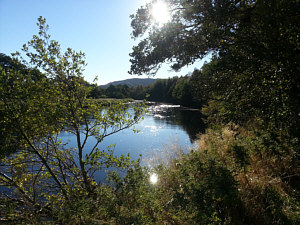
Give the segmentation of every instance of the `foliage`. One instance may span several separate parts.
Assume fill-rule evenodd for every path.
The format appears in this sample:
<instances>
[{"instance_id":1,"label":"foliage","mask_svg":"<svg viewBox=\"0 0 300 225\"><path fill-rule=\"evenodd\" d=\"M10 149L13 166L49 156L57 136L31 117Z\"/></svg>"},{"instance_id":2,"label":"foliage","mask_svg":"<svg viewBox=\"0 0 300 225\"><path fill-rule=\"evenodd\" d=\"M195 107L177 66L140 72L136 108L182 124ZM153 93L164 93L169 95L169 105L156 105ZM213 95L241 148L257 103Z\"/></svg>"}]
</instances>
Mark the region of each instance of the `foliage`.
<instances>
[{"instance_id":1,"label":"foliage","mask_svg":"<svg viewBox=\"0 0 300 225\"><path fill-rule=\"evenodd\" d=\"M122 85L120 84L116 86L112 85L111 85L106 88L103 88L99 86L93 85L90 86L91 89L88 95L89 98L98 99L100 98L103 99L107 98L112 99L127 99L131 98L132 99L141 100L145 99L145 89L144 87L140 85L136 87L129 87L126 85Z\"/></svg>"},{"instance_id":2,"label":"foliage","mask_svg":"<svg viewBox=\"0 0 300 225\"><path fill-rule=\"evenodd\" d=\"M67 207L62 210L58 207L54 212L57 216L59 222L63 224L145 224L155 224L155 214L158 213L158 209L155 203L155 194L152 185L148 182L149 176L147 172L136 162L133 167L129 170L123 178L115 171L111 171L109 175L109 180L112 185L110 186L103 184L96 186L95 193L98 198L81 197L77 194L72 200L72 204L67 205Z\"/></svg>"},{"instance_id":3,"label":"foliage","mask_svg":"<svg viewBox=\"0 0 300 225\"><path fill-rule=\"evenodd\" d=\"M107 98L99 98L95 99L88 99L88 101L92 104L104 106L110 106L116 104L121 104L119 103L123 104L130 103L134 102L134 99L128 98L123 99Z\"/></svg>"},{"instance_id":4,"label":"foliage","mask_svg":"<svg viewBox=\"0 0 300 225\"><path fill-rule=\"evenodd\" d=\"M132 87L136 87L141 85L141 86L145 87L150 85L154 83L157 79L149 78L132 78L128 79L122 80L110 82L109 83L104 85L100 85L100 87L105 89L111 85L115 86L122 85L126 85L131 88Z\"/></svg>"},{"instance_id":5,"label":"foliage","mask_svg":"<svg viewBox=\"0 0 300 225\"><path fill-rule=\"evenodd\" d=\"M299 155L299 144L298 140L291 136L283 137L275 131L271 133L261 130L258 132L254 127L250 126L246 129L233 124L228 124L220 128L207 130L206 134L201 135L199 142L200 151L205 152L212 156L231 171L238 185L239 195L244 207L244 212L249 224L297 224L299 221L299 173L298 161Z\"/></svg>"},{"instance_id":6,"label":"foliage","mask_svg":"<svg viewBox=\"0 0 300 225\"><path fill-rule=\"evenodd\" d=\"M171 62L171 67L177 71L212 52L212 61L189 76L158 81L148 88L138 87L131 89L125 86L110 86L106 92L86 83L81 76L85 64L82 53L77 53L69 49L62 55L58 42L50 40L46 32L47 28L44 18L39 18L39 35L22 48L30 59L29 65L17 53L13 59L1 55L0 99L1 109L1 151L12 149L18 153L1 159L0 183L15 189L0 199L1 217L17 223L80 224L268 224L299 224L300 207L299 134L299 35L299 1L293 0L265 1L201 0L197 1L183 0L167 0L173 19L162 26L153 23L150 13L153 2L141 8L132 16L133 38L141 38L131 54L131 74L155 74L163 62ZM129 127L138 121L144 112L139 108L135 108L135 116L128 115L125 104L114 104L106 109L101 100L87 99L88 94L93 98L106 97L123 97L145 98L145 93L149 93L152 99L177 103L205 105L202 110L207 116L210 127L205 134L199 136L198 147L186 154L153 168L159 179L157 185L148 182L151 171L140 166L139 161L133 163L128 156L115 157L112 148L99 149L98 144L106 137ZM66 131L76 136L77 148L70 148L62 141L60 133ZM108 183L96 182L93 178L94 172L109 169ZM93 149L86 149L86 141L92 137L97 140Z\"/></svg>"},{"instance_id":7,"label":"foliage","mask_svg":"<svg viewBox=\"0 0 300 225\"><path fill-rule=\"evenodd\" d=\"M199 107L200 105L198 101L193 98L192 94L193 94L192 84L191 80L194 78L187 76L183 76L185 77L175 77L166 79L162 79L157 81L152 85L148 87L149 88L145 91L149 94L148 100L153 101L162 102L166 102L176 104L178 104L189 107Z\"/></svg>"},{"instance_id":8,"label":"foliage","mask_svg":"<svg viewBox=\"0 0 300 225\"><path fill-rule=\"evenodd\" d=\"M157 79L153 84L146 86L139 85L135 87L129 87L126 85L111 85L106 88L94 85L89 85L91 89L88 95L88 97L95 99L115 98L119 99L123 99L130 98L138 100L142 100L146 99L150 101L163 102L178 104L185 106L190 107L200 108L204 102L203 98L197 97L198 98L193 97L199 93L194 85L194 79L196 79L196 74L191 76L176 77L165 79Z\"/></svg>"},{"instance_id":9,"label":"foliage","mask_svg":"<svg viewBox=\"0 0 300 225\"><path fill-rule=\"evenodd\" d=\"M104 138L134 125L142 116L144 111L142 107L133 107L133 113L129 113L128 106L121 103L115 104L108 108L87 99L88 89L82 75L84 64L84 54L68 49L65 53L61 53L60 46L56 41L50 40L50 35L47 34L48 26L41 16L38 20L39 34L33 36L33 39L23 46L23 50L30 62L27 62L18 51L13 59L6 57L2 60L0 77L1 131L4 141L0 151L14 149L16 153L2 158L0 168L0 182L2 186L10 187L14 189L7 189L8 195L6 199L13 204L17 204L19 210L24 211L24 215L29 215L34 212L39 212L43 216L51 215L57 207L65 208L79 198L95 198L95 189L102 183L97 183L94 179L94 173L112 167L118 167L126 170L131 168L132 163L129 156L114 157L112 148L102 149L98 147ZM69 147L62 137L63 131L76 137L76 146ZM86 142L92 138L96 139L93 147L87 148ZM5 195L5 191L1 194Z\"/></svg>"},{"instance_id":10,"label":"foliage","mask_svg":"<svg viewBox=\"0 0 300 225\"><path fill-rule=\"evenodd\" d=\"M171 207L166 212L167 223L177 224L193 223L202 224L299 224L299 121L299 50L299 1L294 0L264 1L237 1L227 0L215 1L207 0L191 1L187 0L179 1L167 0L172 19L161 27L154 23L150 12L155 0L140 8L132 17L133 38L139 38L139 43L132 48L130 74L143 74L154 75L164 62L170 63L172 69L177 70L211 54L211 61L192 74L190 84L192 97L205 104L202 109L211 128L200 137L199 150L184 156L170 167L162 168L160 172L163 187L161 198ZM186 82L173 87L176 97L184 97L177 91L185 89ZM218 181L224 186L225 193L218 189ZM158 91L163 87L161 83L157 87ZM169 92L160 92L161 97ZM229 195L233 202L226 200ZM203 197L209 204L202 202ZM222 182L225 177L228 183ZM212 182L215 186L209 186Z\"/></svg>"},{"instance_id":11,"label":"foliage","mask_svg":"<svg viewBox=\"0 0 300 225\"><path fill-rule=\"evenodd\" d=\"M232 121L239 123L259 118L266 129L287 129L295 135L299 135L299 75L299 53L300 49L298 15L299 1L282 0L276 1L235 1L231 0L213 1L209 0L191 1L187 0L181 1L168 0L172 20L160 27L152 23L152 18L150 14L152 2L141 8L132 16L133 38L142 38L137 46L133 47L130 72L136 74L155 74L163 62L170 62L173 69L177 70L196 61L211 53L213 57L210 63L200 71L198 82L200 93L208 94L211 99L220 99L225 102L224 111L220 116L224 122Z\"/></svg>"},{"instance_id":12,"label":"foliage","mask_svg":"<svg viewBox=\"0 0 300 225\"><path fill-rule=\"evenodd\" d=\"M209 129L199 137L198 148L167 163L160 164L156 169L159 179L157 186L157 201L161 208L161 212L158 218L158 224L285 224L298 224L300 211L299 194L299 168L298 153L299 143L290 136L275 143L274 137L270 137L268 132L258 133L250 127L246 129L232 123L213 129ZM280 156L276 150L286 150Z\"/></svg>"}]
</instances>

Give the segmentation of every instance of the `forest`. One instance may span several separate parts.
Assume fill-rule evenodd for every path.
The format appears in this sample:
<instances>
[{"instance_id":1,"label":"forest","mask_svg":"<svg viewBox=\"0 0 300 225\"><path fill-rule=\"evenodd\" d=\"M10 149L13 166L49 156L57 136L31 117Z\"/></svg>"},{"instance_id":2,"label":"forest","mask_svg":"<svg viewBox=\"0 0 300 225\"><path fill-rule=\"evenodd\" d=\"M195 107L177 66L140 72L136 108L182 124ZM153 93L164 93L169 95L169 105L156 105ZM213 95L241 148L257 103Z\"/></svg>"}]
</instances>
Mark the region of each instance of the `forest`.
<instances>
[{"instance_id":1,"label":"forest","mask_svg":"<svg viewBox=\"0 0 300 225\"><path fill-rule=\"evenodd\" d=\"M138 44L132 48L130 74L154 76L165 62L176 71L211 54L211 60L201 68L191 71L190 75L159 80L151 86L130 88L126 85L110 86L104 90L84 80L83 69L86 64L84 53L68 49L63 53L58 42L50 39L46 18L38 18L38 34L23 46L22 53L18 52L10 56L0 54L0 192L0 223L5 224L205 224L251 225L260 224L295 225L300 223L300 61L300 0L166 0L172 11L171 20L162 25L152 23L150 13L153 1L142 6L131 16L132 38L138 40ZM105 138L127 128L137 132L133 126L141 119L146 110L143 104L132 107L133 114L128 113L129 106L120 102L113 104L108 108L95 99L111 97L140 99L173 103L200 109L205 116L206 131L198 136L198 147L154 168L159 179L156 185L149 183L150 169L141 165L139 159L134 161L127 155L115 157L112 145L102 150L98 146ZM107 168L119 168L123 173L117 173L115 169L108 173L106 182L96 182L93 174ZM60 140L60 134L66 131L73 134L77 141L76 147L70 147ZM86 144L92 137L95 145L85 153Z\"/></svg>"},{"instance_id":2,"label":"forest","mask_svg":"<svg viewBox=\"0 0 300 225\"><path fill-rule=\"evenodd\" d=\"M165 79L159 79L152 84L147 86L138 85L134 87L130 87L127 85L118 84L120 85L110 85L106 88L91 84L87 84L91 89L88 97L95 99L104 98L115 98L119 99L130 98L137 100L143 100L168 103L179 104L186 107L200 108L204 103L204 99L197 97L197 85L194 81L196 80L199 75L199 71L195 70L191 76L186 75L186 76L177 77L177 76L171 78Z\"/></svg>"}]
</instances>

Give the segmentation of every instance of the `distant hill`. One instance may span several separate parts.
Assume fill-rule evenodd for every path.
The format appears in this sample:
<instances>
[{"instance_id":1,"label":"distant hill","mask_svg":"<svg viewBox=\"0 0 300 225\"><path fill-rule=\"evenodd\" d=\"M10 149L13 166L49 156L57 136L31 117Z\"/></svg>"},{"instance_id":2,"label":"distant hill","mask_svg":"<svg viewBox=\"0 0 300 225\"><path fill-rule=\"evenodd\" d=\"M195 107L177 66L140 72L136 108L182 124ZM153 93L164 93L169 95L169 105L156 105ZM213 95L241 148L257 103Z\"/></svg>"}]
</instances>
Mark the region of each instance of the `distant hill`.
<instances>
[{"instance_id":1,"label":"distant hill","mask_svg":"<svg viewBox=\"0 0 300 225\"><path fill-rule=\"evenodd\" d=\"M106 88L110 86L111 85L115 86L120 85L128 85L130 87L135 87L139 85L146 86L153 84L157 79L149 78L131 78L133 79L129 79L117 81L111 82L105 85L100 85L101 88Z\"/></svg>"}]
</instances>

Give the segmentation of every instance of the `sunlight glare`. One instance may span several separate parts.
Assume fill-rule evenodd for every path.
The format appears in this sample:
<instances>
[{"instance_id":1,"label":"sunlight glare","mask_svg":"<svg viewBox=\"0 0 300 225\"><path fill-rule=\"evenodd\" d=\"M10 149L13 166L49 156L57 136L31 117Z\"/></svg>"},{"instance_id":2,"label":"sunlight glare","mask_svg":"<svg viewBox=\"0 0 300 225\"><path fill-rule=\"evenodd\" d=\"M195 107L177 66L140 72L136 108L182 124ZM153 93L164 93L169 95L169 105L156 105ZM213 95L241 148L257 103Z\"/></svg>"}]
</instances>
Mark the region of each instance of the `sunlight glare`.
<instances>
[{"instance_id":1,"label":"sunlight glare","mask_svg":"<svg viewBox=\"0 0 300 225\"><path fill-rule=\"evenodd\" d=\"M151 12L152 17L154 18L157 23L161 25L162 24L167 23L170 19L170 14L168 6L164 1L159 0L153 4Z\"/></svg>"},{"instance_id":2,"label":"sunlight glare","mask_svg":"<svg viewBox=\"0 0 300 225\"><path fill-rule=\"evenodd\" d=\"M154 173L153 174L152 173L150 177L150 181L152 184L156 184L158 180L158 175Z\"/></svg>"}]
</instances>

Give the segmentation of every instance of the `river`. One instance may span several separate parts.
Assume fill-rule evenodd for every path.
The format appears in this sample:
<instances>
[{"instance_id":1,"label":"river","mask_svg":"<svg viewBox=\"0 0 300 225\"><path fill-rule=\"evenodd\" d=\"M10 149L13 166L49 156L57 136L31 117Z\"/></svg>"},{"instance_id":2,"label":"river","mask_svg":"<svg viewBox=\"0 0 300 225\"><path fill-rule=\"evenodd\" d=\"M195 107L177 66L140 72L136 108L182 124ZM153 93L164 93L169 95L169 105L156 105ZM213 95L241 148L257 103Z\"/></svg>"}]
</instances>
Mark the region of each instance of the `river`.
<instances>
[{"instance_id":1,"label":"river","mask_svg":"<svg viewBox=\"0 0 300 225\"><path fill-rule=\"evenodd\" d=\"M130 154L131 159L136 160L141 156L141 162L143 166L152 167L160 163L164 163L176 155L176 153L187 152L194 147L195 142L198 132L204 132L205 128L200 111L186 108L176 105L157 103L151 103L149 107L149 112L145 114L144 119L138 122L135 126L135 128L141 131L135 134L131 129L127 129L105 138L98 148L104 150L108 146L115 144L114 153L117 156ZM62 143L68 143L67 146L72 147L76 146L76 140L75 136L69 133L62 133L60 136ZM104 181L106 176L106 171L100 171L95 174L95 181ZM91 148L94 144L96 140L90 139L85 146L86 151L84 155L88 153ZM5 189L0 188L1 192Z\"/></svg>"},{"instance_id":2,"label":"river","mask_svg":"<svg viewBox=\"0 0 300 225\"><path fill-rule=\"evenodd\" d=\"M201 112L198 110L186 108L176 105L157 103L150 103L149 112L145 115L143 120L139 121L134 127L140 131L138 133L134 133L131 128L107 137L103 141L100 145L100 149L104 149L108 146L115 144L114 154L119 156L120 154L126 155L129 153L132 159L136 160L142 154L142 164L148 166L153 166L153 159L158 157L163 158L173 155L174 151L181 150L185 152L192 148L193 148L198 132L204 132L205 127L202 118ZM71 135L65 134L62 138L63 142L68 140L70 146L75 145L76 141L75 137ZM91 146L95 143L91 140L87 145L85 149L89 149L89 145Z\"/></svg>"}]
</instances>

